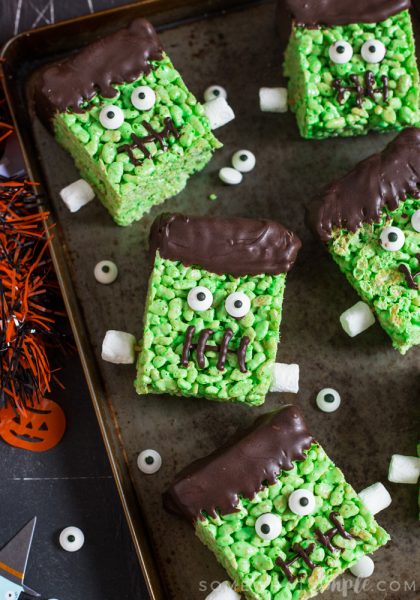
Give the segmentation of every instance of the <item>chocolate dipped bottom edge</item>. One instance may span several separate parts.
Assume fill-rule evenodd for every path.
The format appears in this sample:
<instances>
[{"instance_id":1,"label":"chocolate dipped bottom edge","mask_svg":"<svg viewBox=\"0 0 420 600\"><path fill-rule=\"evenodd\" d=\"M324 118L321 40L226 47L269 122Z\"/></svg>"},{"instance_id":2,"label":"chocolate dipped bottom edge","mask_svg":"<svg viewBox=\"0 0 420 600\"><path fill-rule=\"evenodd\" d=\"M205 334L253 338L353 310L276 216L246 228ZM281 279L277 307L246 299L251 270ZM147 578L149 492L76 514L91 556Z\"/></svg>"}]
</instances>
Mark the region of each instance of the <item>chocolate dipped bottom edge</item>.
<instances>
[{"instance_id":1,"label":"chocolate dipped bottom edge","mask_svg":"<svg viewBox=\"0 0 420 600\"><path fill-rule=\"evenodd\" d=\"M292 268L301 245L299 237L279 223L264 219L250 219L234 217L187 216L178 214L163 214L154 221L150 232L149 247L153 259L157 250L162 258L179 261L187 266L196 265L216 274L229 274L235 277L260 274L275 274L286 273Z\"/></svg>"},{"instance_id":2,"label":"chocolate dipped bottom edge","mask_svg":"<svg viewBox=\"0 0 420 600\"><path fill-rule=\"evenodd\" d=\"M284 4L298 26L314 27L325 26L335 26L352 24L357 23L377 23L383 21L396 14L411 7L411 0L279 0Z\"/></svg>"},{"instance_id":3,"label":"chocolate dipped bottom edge","mask_svg":"<svg viewBox=\"0 0 420 600\"><path fill-rule=\"evenodd\" d=\"M163 497L164 506L169 511L179 515L190 521L202 520L206 515L215 516L236 513L240 497L251 499L266 485L275 484L277 476L284 470L292 470L294 461L305 460L305 453L315 441L309 432L299 409L292 405L286 405L279 410L260 417L251 428L225 446L206 457L194 462L179 473Z\"/></svg>"},{"instance_id":4,"label":"chocolate dipped bottom edge","mask_svg":"<svg viewBox=\"0 0 420 600\"><path fill-rule=\"evenodd\" d=\"M384 207L392 211L398 208L400 202L410 196L416 198L420 197L420 128L409 128L400 133L381 153L374 154L360 163L348 174L331 184L327 189L308 211L308 220L310 225L322 241L326 242L332 238L334 228L355 232L365 223L379 222Z\"/></svg>"}]
</instances>

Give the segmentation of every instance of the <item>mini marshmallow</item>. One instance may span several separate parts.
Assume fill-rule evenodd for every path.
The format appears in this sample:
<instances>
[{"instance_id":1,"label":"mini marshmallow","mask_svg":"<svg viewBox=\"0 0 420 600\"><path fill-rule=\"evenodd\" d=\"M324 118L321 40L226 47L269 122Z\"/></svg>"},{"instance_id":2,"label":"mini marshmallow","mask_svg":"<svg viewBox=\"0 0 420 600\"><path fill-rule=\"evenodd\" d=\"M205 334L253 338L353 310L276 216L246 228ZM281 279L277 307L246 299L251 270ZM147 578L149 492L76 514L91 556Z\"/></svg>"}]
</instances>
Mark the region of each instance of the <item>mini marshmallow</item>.
<instances>
[{"instance_id":1,"label":"mini marshmallow","mask_svg":"<svg viewBox=\"0 0 420 600\"><path fill-rule=\"evenodd\" d=\"M273 367L273 373L270 390L272 392L281 392L298 393L299 389L299 365L295 364L275 363Z\"/></svg>"},{"instance_id":2,"label":"mini marshmallow","mask_svg":"<svg viewBox=\"0 0 420 600\"><path fill-rule=\"evenodd\" d=\"M205 600L240 600L241 596L236 592L232 588L230 582L226 581L217 586L206 598Z\"/></svg>"},{"instance_id":3,"label":"mini marshmallow","mask_svg":"<svg viewBox=\"0 0 420 600\"><path fill-rule=\"evenodd\" d=\"M116 364L133 364L135 361L135 350L136 338L131 334L126 332L114 330L108 330L105 335L102 345L102 360Z\"/></svg>"},{"instance_id":4,"label":"mini marshmallow","mask_svg":"<svg viewBox=\"0 0 420 600\"><path fill-rule=\"evenodd\" d=\"M395 454L391 458L388 475L389 482L408 484L416 484L420 476L420 458Z\"/></svg>"},{"instance_id":5,"label":"mini marshmallow","mask_svg":"<svg viewBox=\"0 0 420 600\"><path fill-rule=\"evenodd\" d=\"M386 508L391 504L392 500L390 494L381 482L377 482L359 492L359 496L367 510L373 515L375 515Z\"/></svg>"},{"instance_id":6,"label":"mini marshmallow","mask_svg":"<svg viewBox=\"0 0 420 600\"><path fill-rule=\"evenodd\" d=\"M216 129L226 124L234 119L235 115L232 109L229 105L226 100L222 95L218 97L208 101L203 104L206 115L210 121L210 125L212 130Z\"/></svg>"},{"instance_id":7,"label":"mini marshmallow","mask_svg":"<svg viewBox=\"0 0 420 600\"><path fill-rule=\"evenodd\" d=\"M288 95L287 88L282 87L270 88L266 87L262 87L259 91L260 107L261 111L266 112L285 113L288 109Z\"/></svg>"},{"instance_id":8,"label":"mini marshmallow","mask_svg":"<svg viewBox=\"0 0 420 600\"><path fill-rule=\"evenodd\" d=\"M340 317L340 322L345 332L351 337L355 337L367 329L375 323L375 318L371 310L367 304L361 301L359 301L353 306L345 311Z\"/></svg>"},{"instance_id":9,"label":"mini marshmallow","mask_svg":"<svg viewBox=\"0 0 420 600\"><path fill-rule=\"evenodd\" d=\"M232 185L236 185L242 182L243 177L242 173L235 169L231 167L222 167L219 172L219 177L224 184Z\"/></svg>"},{"instance_id":10,"label":"mini marshmallow","mask_svg":"<svg viewBox=\"0 0 420 600\"><path fill-rule=\"evenodd\" d=\"M375 567L373 560L369 556L365 555L358 562L351 566L349 570L355 577L364 578L368 578L373 574Z\"/></svg>"},{"instance_id":11,"label":"mini marshmallow","mask_svg":"<svg viewBox=\"0 0 420 600\"><path fill-rule=\"evenodd\" d=\"M79 179L62 189L59 193L63 201L72 213L76 212L95 198L95 193L87 181L83 179Z\"/></svg>"}]
</instances>

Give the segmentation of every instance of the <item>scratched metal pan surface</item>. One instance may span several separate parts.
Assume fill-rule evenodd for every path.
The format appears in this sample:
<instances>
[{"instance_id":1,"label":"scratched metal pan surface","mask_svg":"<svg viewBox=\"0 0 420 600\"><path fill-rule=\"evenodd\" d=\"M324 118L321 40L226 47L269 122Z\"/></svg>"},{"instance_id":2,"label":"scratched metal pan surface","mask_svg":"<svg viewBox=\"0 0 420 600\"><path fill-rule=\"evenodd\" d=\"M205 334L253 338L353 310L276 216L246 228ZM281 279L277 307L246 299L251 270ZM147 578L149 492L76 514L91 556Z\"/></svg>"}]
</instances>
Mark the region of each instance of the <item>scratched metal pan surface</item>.
<instances>
[{"instance_id":1,"label":"scratched metal pan surface","mask_svg":"<svg viewBox=\"0 0 420 600\"><path fill-rule=\"evenodd\" d=\"M357 490L386 477L389 459L394 452L413 456L418 439L419 405L419 350L413 350L403 357L393 350L387 336L377 324L357 338L349 339L342 331L337 317L358 299L322 247L312 237L304 223L304 209L327 182L351 169L359 160L384 147L391 136L370 135L362 138L307 142L299 137L293 114L262 114L257 103L259 87L281 85L281 45L275 27L275 3L251 3L238 9L228 2L192 3L182 6L156 1L120 9L43 30L15 39L6 50L7 89L25 147L31 175L41 180L57 226L53 249L55 260L95 406L123 502L152 597L185 600L205 599L213 582L227 578L207 549L195 538L191 526L163 512L161 495L179 468L219 447L240 426L245 427L258 415L291 401L300 405L312 431ZM270 395L263 407L252 409L237 405L155 395L138 397L133 388L135 366L115 366L100 360L101 343L106 329L126 330L140 337L149 271L147 237L152 220L162 210L218 215L264 216L277 219L296 231L303 241L303 250L287 281L279 360L301 364L300 395ZM225 85L237 119L216 132L224 145L203 173L193 176L185 190L130 228L118 228L98 201L71 215L59 199L59 190L79 177L72 161L29 112L24 97L28 76L42 62L48 62L125 23L142 13L163 28L160 39L193 92L200 97L210 83ZM417 598L420 585L416 487L387 484L394 504L377 518L392 535L393 541L375 556L376 572L358 593L357 598ZM246 147L257 154L257 166L238 187L224 187L217 178L219 168L228 164L233 151ZM328 385L339 389L343 403L337 412L328 416L316 410L314 400L317 390ZM136 467L137 454L146 447L160 451L164 465L155 476L143 476ZM101 259L111 259L120 267L116 283L103 287L93 278L93 267ZM325 591L325 600L339 597L355 581L346 575L340 591ZM217 201L207 199L210 193L217 193Z\"/></svg>"}]
</instances>

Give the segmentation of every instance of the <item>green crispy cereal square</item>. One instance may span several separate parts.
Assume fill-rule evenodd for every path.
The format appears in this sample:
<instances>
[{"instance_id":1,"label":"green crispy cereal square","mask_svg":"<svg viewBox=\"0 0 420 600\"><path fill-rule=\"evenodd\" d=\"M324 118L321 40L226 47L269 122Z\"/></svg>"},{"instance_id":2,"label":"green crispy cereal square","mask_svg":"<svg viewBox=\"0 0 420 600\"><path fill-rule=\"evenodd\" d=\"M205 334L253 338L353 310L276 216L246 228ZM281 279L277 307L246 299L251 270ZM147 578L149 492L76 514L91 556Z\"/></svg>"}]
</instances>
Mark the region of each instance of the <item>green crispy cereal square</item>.
<instances>
[{"instance_id":1,"label":"green crispy cereal square","mask_svg":"<svg viewBox=\"0 0 420 600\"><path fill-rule=\"evenodd\" d=\"M394 347L403 354L413 346L420 344L420 297L419 288L420 266L420 129L406 129L382 153L376 154L357 165L353 171L330 186L312 212L313 227L322 240L326 242L331 255L356 291L375 313L381 325L391 338Z\"/></svg>"},{"instance_id":2,"label":"green crispy cereal square","mask_svg":"<svg viewBox=\"0 0 420 600\"><path fill-rule=\"evenodd\" d=\"M221 401L233 401L255 405L263 404L271 383L278 343L286 274L295 260L300 244L298 238L279 224L269 221L234 218L190 217L171 215L158 218L151 229L151 252L154 262L145 309L143 337L137 367L136 389L139 394L155 392L200 397Z\"/></svg>"},{"instance_id":3,"label":"green crispy cereal square","mask_svg":"<svg viewBox=\"0 0 420 600\"><path fill-rule=\"evenodd\" d=\"M83 178L90 183L98 197L119 225L127 225L139 219L155 205L180 192L185 186L190 175L204 168L220 144L213 135L203 107L190 92L169 58L163 50L150 23L142 19L136 19L130 26L86 47L77 55L43 70L40 75L35 97L38 114L53 129L56 139L72 156Z\"/></svg>"},{"instance_id":4,"label":"green crispy cereal square","mask_svg":"<svg viewBox=\"0 0 420 600\"><path fill-rule=\"evenodd\" d=\"M165 508L193 522L197 536L213 553L232 579L235 587L248 600L303 600L314 596L326 589L335 578L366 555L375 551L388 541L389 537L363 505L359 497L343 475L309 433L300 411L296 407L286 406L276 412L261 417L241 439L192 464L180 473L164 496Z\"/></svg>"},{"instance_id":5,"label":"green crispy cereal square","mask_svg":"<svg viewBox=\"0 0 420 600\"><path fill-rule=\"evenodd\" d=\"M419 76L415 53L415 45L410 14L407 10L400 10L410 3L397 0L384 0L375 3L376 11L368 1L328 0L321 9L318 3L312 2L304 3L297 0L285 0L294 18L291 35L285 58L285 73L289 80L289 104L296 116L300 132L303 137L320 139L335 136L350 136L366 134L369 130L382 131L399 130L419 123Z\"/></svg>"}]
</instances>

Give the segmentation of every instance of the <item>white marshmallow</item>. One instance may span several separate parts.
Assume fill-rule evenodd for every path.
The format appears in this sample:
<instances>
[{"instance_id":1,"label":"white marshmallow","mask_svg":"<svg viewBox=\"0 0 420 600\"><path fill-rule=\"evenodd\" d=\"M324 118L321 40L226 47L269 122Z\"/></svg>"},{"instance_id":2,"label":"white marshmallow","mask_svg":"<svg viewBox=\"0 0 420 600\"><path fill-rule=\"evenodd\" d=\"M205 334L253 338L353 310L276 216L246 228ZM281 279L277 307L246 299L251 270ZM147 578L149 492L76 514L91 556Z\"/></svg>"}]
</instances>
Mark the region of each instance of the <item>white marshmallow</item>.
<instances>
[{"instance_id":1,"label":"white marshmallow","mask_svg":"<svg viewBox=\"0 0 420 600\"><path fill-rule=\"evenodd\" d=\"M355 577L366 578L370 577L373 574L375 567L373 560L368 556L364 555L358 562L351 566L349 570Z\"/></svg>"},{"instance_id":2,"label":"white marshmallow","mask_svg":"<svg viewBox=\"0 0 420 600\"><path fill-rule=\"evenodd\" d=\"M229 185L236 185L242 182L243 176L238 170L231 167L224 167L219 170L219 177L221 181Z\"/></svg>"},{"instance_id":3,"label":"white marshmallow","mask_svg":"<svg viewBox=\"0 0 420 600\"><path fill-rule=\"evenodd\" d=\"M76 212L95 198L95 193L89 183L85 179L80 179L63 188L60 192L60 195L63 201L71 212Z\"/></svg>"},{"instance_id":4,"label":"white marshmallow","mask_svg":"<svg viewBox=\"0 0 420 600\"><path fill-rule=\"evenodd\" d=\"M232 589L231 585L227 580L218 586L207 596L205 600L240 600L241 596L236 592Z\"/></svg>"},{"instance_id":5,"label":"white marshmallow","mask_svg":"<svg viewBox=\"0 0 420 600\"><path fill-rule=\"evenodd\" d=\"M351 337L355 337L367 329L375 323L375 318L371 310L367 304L361 301L359 301L353 306L345 311L340 317L340 322L345 332Z\"/></svg>"},{"instance_id":6,"label":"white marshmallow","mask_svg":"<svg viewBox=\"0 0 420 600\"><path fill-rule=\"evenodd\" d=\"M213 130L218 128L226 124L234 119L235 115L232 109L229 105L226 100L222 95L212 100L205 102L203 106L207 117L209 119L211 128Z\"/></svg>"},{"instance_id":7,"label":"white marshmallow","mask_svg":"<svg viewBox=\"0 0 420 600\"><path fill-rule=\"evenodd\" d=\"M135 361L135 350L136 338L131 334L126 332L114 330L108 330L105 335L102 345L102 360L116 364L133 364Z\"/></svg>"},{"instance_id":8,"label":"white marshmallow","mask_svg":"<svg viewBox=\"0 0 420 600\"><path fill-rule=\"evenodd\" d=\"M395 454L391 458L388 475L388 480L395 483L416 484L420 476L420 458Z\"/></svg>"},{"instance_id":9,"label":"white marshmallow","mask_svg":"<svg viewBox=\"0 0 420 600\"><path fill-rule=\"evenodd\" d=\"M287 112L288 108L288 95L287 88L282 87L270 88L266 87L262 87L259 91L260 109L264 112L268 112L283 113Z\"/></svg>"},{"instance_id":10,"label":"white marshmallow","mask_svg":"<svg viewBox=\"0 0 420 600\"><path fill-rule=\"evenodd\" d=\"M272 392L281 392L298 393L299 389L299 365L295 364L275 363L273 367L273 373L270 390Z\"/></svg>"},{"instance_id":11,"label":"white marshmallow","mask_svg":"<svg viewBox=\"0 0 420 600\"><path fill-rule=\"evenodd\" d=\"M367 510L372 514L375 515L386 508L391 504L392 500L390 494L381 482L377 482L359 492L359 496Z\"/></svg>"}]
</instances>

